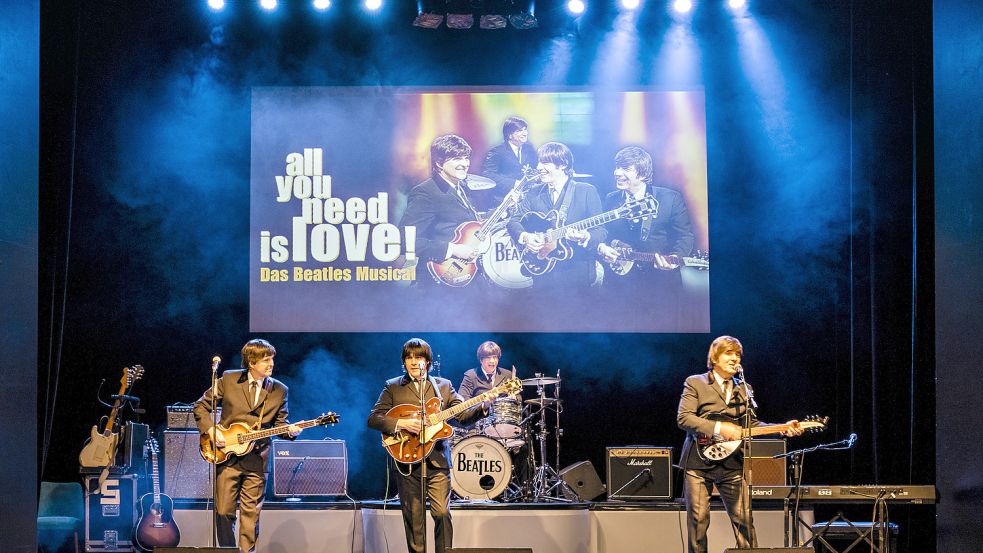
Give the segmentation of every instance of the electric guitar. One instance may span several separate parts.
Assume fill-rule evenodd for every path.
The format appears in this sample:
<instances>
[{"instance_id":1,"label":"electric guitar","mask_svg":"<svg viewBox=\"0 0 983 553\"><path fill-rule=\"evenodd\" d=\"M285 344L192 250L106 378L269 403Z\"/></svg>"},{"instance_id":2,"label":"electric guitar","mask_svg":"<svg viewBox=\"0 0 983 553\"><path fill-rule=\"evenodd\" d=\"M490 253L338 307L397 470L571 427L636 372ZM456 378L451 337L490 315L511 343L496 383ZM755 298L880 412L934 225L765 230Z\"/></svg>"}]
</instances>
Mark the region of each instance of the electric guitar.
<instances>
[{"instance_id":1,"label":"electric guitar","mask_svg":"<svg viewBox=\"0 0 983 553\"><path fill-rule=\"evenodd\" d=\"M81 467L108 467L113 464L120 437L116 427L116 421L125 396L137 380L142 376L144 369L141 365L136 365L124 368L120 381L120 387L109 416L102 419L100 423L92 427L90 436L79 455L79 462ZM98 429L102 423L102 430Z\"/></svg>"},{"instance_id":2,"label":"electric guitar","mask_svg":"<svg viewBox=\"0 0 983 553\"><path fill-rule=\"evenodd\" d=\"M442 400L438 397L429 398L425 403L425 422L422 434L425 439L425 447L421 442L421 436L402 430L390 435L382 435L382 445L396 461L409 464L415 464L428 457L437 441L447 439L453 435L453 430L445 421L484 401L489 400L501 394L513 396L521 391L522 385L518 379L513 377L487 392L460 403L442 411L438 411ZM401 404L393 407L387 411L386 416L401 419L421 419L420 405Z\"/></svg>"},{"instance_id":3,"label":"electric guitar","mask_svg":"<svg viewBox=\"0 0 983 553\"><path fill-rule=\"evenodd\" d=\"M699 434L696 441L698 454L704 462L717 462L725 459L735 452L741 445L742 440L735 440L725 441L720 439L716 440L711 436ZM788 423L776 425L753 427L745 431L747 436L751 437L778 434L785 432L792 427ZM806 432L817 432L825 430L829 417L810 416L798 423ZM722 415L713 415L706 417L708 420L730 422L739 424L740 420Z\"/></svg>"},{"instance_id":4,"label":"electric guitar","mask_svg":"<svg viewBox=\"0 0 983 553\"><path fill-rule=\"evenodd\" d=\"M472 221L463 223L456 228L452 243L471 246L478 251L478 256L471 258L463 258L452 256L440 262L428 261L427 267L432 276L439 282L454 287L462 287L468 285L472 280L477 271L476 261L478 257L489 249L489 236L492 228L504 219L508 211L520 201L525 187L529 182L538 178L538 172L527 165L523 169L523 176L506 196L501 204L482 222Z\"/></svg>"},{"instance_id":5,"label":"electric guitar","mask_svg":"<svg viewBox=\"0 0 983 553\"><path fill-rule=\"evenodd\" d=\"M286 433L291 424L286 424L266 429L255 430L250 426L242 422L230 423L228 429L219 424L215 426L217 437L221 437L226 444L222 447L216 447L208 433L200 436L200 454L206 462L220 464L235 456L241 456L250 452L254 446L255 441L265 438ZM334 412L329 412L314 419L293 423L302 429L322 425L337 424L340 420L340 416Z\"/></svg>"},{"instance_id":6,"label":"electric guitar","mask_svg":"<svg viewBox=\"0 0 983 553\"><path fill-rule=\"evenodd\" d=\"M167 495L160 492L158 464L158 444L152 436L147 443L152 462L152 472L153 492L145 494L140 500L140 517L135 530L135 542L142 550L151 551L158 547L176 547L180 541L180 531L173 517L173 500Z\"/></svg>"},{"instance_id":7,"label":"electric guitar","mask_svg":"<svg viewBox=\"0 0 983 553\"><path fill-rule=\"evenodd\" d=\"M630 244L617 240L612 240L610 246L619 252L618 258L608 264L614 273L623 276L629 273L637 261L651 263L655 262L656 253L635 251ZM698 270L709 270L709 252L698 249L695 256L661 255L669 264L680 266L692 267Z\"/></svg>"},{"instance_id":8,"label":"electric guitar","mask_svg":"<svg viewBox=\"0 0 983 553\"><path fill-rule=\"evenodd\" d=\"M633 200L615 209L569 224L558 226L558 213L555 209L544 215L539 212L527 212L521 219L523 228L528 232L541 233L544 239L544 246L537 251L524 246L521 256L524 273L535 276L544 274L552 270L558 261L566 260L572 256L573 251L563 238L567 229L586 230L620 219L637 219L656 213L659 204L651 195L641 199Z\"/></svg>"}]
</instances>

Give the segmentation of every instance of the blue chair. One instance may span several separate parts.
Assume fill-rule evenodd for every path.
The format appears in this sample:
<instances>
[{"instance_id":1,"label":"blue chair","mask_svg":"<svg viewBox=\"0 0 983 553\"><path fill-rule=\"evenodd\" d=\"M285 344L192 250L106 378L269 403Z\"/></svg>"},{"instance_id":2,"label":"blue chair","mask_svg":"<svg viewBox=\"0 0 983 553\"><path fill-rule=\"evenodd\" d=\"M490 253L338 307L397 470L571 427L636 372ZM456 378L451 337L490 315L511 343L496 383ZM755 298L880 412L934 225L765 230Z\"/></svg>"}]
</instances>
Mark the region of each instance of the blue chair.
<instances>
[{"instance_id":1,"label":"blue chair","mask_svg":"<svg viewBox=\"0 0 983 553\"><path fill-rule=\"evenodd\" d=\"M62 483L42 482L38 506L37 528L38 534L38 551L46 553L60 552L69 550L79 553L84 527L84 501L82 485L76 482Z\"/></svg>"}]
</instances>

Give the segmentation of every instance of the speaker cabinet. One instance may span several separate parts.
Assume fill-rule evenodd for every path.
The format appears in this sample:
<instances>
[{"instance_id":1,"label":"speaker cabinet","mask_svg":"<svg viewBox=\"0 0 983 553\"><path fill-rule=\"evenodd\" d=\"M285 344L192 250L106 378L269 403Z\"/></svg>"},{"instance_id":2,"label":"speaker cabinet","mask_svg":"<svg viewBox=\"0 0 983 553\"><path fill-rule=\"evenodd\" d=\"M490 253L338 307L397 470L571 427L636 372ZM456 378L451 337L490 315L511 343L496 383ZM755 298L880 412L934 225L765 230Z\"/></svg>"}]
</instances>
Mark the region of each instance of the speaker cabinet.
<instances>
[{"instance_id":1,"label":"speaker cabinet","mask_svg":"<svg viewBox=\"0 0 983 553\"><path fill-rule=\"evenodd\" d=\"M608 499L639 501L668 499L672 497L672 486L671 469L672 447L637 446L607 447L607 481Z\"/></svg>"},{"instance_id":2,"label":"speaker cabinet","mask_svg":"<svg viewBox=\"0 0 983 553\"><path fill-rule=\"evenodd\" d=\"M273 496L324 496L347 495L347 451L345 442L341 440L273 440L272 445L273 471Z\"/></svg>"},{"instance_id":3,"label":"speaker cabinet","mask_svg":"<svg viewBox=\"0 0 983 553\"><path fill-rule=\"evenodd\" d=\"M210 499L212 494L210 479L211 465L203 460L199 453L199 431L164 431L163 459L164 475L164 493L175 499Z\"/></svg>"},{"instance_id":4,"label":"speaker cabinet","mask_svg":"<svg viewBox=\"0 0 983 553\"><path fill-rule=\"evenodd\" d=\"M123 447L122 449L123 457L118 464L129 468L128 472L137 473L144 473L146 469L147 449L146 445L149 434L149 427L145 424L131 422L127 422L123 430Z\"/></svg>"},{"instance_id":5,"label":"speaker cabinet","mask_svg":"<svg viewBox=\"0 0 983 553\"><path fill-rule=\"evenodd\" d=\"M751 441L751 455L750 459L752 474L751 485L760 486L783 486L787 484L786 458L773 458L774 455L780 455L786 453L786 442L782 439L756 439Z\"/></svg>"},{"instance_id":6,"label":"speaker cabinet","mask_svg":"<svg viewBox=\"0 0 983 553\"><path fill-rule=\"evenodd\" d=\"M571 489L563 488L562 493L567 499L581 501L589 501L603 494L605 489L595 469L590 461L583 461L566 467L557 474Z\"/></svg>"}]
</instances>

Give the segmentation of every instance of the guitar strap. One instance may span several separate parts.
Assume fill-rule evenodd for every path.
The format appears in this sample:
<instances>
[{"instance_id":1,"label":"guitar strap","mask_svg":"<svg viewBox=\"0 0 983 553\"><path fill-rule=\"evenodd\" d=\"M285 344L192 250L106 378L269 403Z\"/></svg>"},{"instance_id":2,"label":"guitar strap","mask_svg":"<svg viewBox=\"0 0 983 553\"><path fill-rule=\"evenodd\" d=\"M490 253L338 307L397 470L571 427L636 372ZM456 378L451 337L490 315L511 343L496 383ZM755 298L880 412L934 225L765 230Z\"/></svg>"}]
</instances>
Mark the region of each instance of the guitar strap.
<instances>
[{"instance_id":1,"label":"guitar strap","mask_svg":"<svg viewBox=\"0 0 983 553\"><path fill-rule=\"evenodd\" d=\"M562 193L563 197L560 208L558 210L557 227L563 226L567 217L569 207L572 201L573 193L571 190L575 182L571 180L566 184Z\"/></svg>"}]
</instances>

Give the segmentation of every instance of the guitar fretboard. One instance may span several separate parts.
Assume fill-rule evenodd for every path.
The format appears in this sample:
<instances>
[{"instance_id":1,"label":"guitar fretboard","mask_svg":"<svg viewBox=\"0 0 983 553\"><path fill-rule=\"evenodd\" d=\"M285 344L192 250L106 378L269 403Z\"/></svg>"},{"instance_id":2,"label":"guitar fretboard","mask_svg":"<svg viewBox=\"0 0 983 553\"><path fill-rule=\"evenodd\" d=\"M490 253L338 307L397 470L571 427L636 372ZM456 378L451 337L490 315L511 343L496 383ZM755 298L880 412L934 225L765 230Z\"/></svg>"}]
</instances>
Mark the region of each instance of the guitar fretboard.
<instances>
[{"instance_id":1,"label":"guitar fretboard","mask_svg":"<svg viewBox=\"0 0 983 553\"><path fill-rule=\"evenodd\" d=\"M245 433L238 435L238 443L243 444L252 441L285 433L288 429L290 424ZM302 429L311 427L318 424L318 419L298 422L294 424Z\"/></svg>"}]
</instances>

